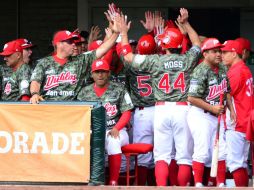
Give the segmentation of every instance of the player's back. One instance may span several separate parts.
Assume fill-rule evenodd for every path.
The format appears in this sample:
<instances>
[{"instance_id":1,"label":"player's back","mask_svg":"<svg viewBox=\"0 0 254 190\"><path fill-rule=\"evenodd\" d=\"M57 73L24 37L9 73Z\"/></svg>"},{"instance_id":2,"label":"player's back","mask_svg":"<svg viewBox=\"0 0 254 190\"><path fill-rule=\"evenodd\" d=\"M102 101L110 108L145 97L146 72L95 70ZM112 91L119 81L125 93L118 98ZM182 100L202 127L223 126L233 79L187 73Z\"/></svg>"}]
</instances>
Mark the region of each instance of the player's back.
<instances>
[{"instance_id":1,"label":"player's back","mask_svg":"<svg viewBox=\"0 0 254 190\"><path fill-rule=\"evenodd\" d=\"M181 102L187 100L187 93L189 88L190 76L192 71L196 65L199 57L200 52L196 49L200 49L194 46L188 51L184 54L173 54L160 56L159 61L157 72L153 72L153 85L155 85L155 95L156 101L160 101Z\"/></svg>"}]
</instances>

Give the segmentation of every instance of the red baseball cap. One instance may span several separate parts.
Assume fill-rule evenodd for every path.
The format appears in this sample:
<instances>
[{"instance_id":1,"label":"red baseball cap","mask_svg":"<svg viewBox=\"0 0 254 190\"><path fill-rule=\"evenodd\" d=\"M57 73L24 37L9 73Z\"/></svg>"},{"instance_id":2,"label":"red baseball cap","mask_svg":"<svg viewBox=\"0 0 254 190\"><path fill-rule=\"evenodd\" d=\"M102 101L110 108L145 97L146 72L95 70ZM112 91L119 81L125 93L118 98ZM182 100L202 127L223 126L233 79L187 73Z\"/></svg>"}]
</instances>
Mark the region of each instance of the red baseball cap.
<instances>
[{"instance_id":1,"label":"red baseball cap","mask_svg":"<svg viewBox=\"0 0 254 190\"><path fill-rule=\"evenodd\" d=\"M22 52L23 50L20 43L18 41L14 40L15 41L11 41L7 43L4 45L3 52L0 52L0 55L4 56L8 56L16 52Z\"/></svg>"},{"instance_id":2,"label":"red baseball cap","mask_svg":"<svg viewBox=\"0 0 254 190\"><path fill-rule=\"evenodd\" d=\"M97 40L92 42L88 45L88 50L91 51L97 49L99 46L100 48L100 45L104 42L101 40Z\"/></svg>"},{"instance_id":3,"label":"red baseball cap","mask_svg":"<svg viewBox=\"0 0 254 190\"><path fill-rule=\"evenodd\" d=\"M242 54L243 47L242 46L238 41L234 40L227 40L229 41L225 41L223 45L225 46L220 49L223 51L236 52L238 54Z\"/></svg>"},{"instance_id":4,"label":"red baseball cap","mask_svg":"<svg viewBox=\"0 0 254 190\"><path fill-rule=\"evenodd\" d=\"M80 34L77 33L77 35L76 33L77 37L74 41L75 44L80 44L81 42L81 38Z\"/></svg>"},{"instance_id":5,"label":"red baseball cap","mask_svg":"<svg viewBox=\"0 0 254 190\"><path fill-rule=\"evenodd\" d=\"M54 36L53 41L53 45L56 45L57 42L60 42L71 39L77 39L78 37L79 36L75 33L73 33L67 30L61 30L63 31L58 31Z\"/></svg>"},{"instance_id":6,"label":"red baseball cap","mask_svg":"<svg viewBox=\"0 0 254 190\"><path fill-rule=\"evenodd\" d=\"M106 60L100 59L95 60L92 64L92 72L99 70L109 71L110 70L109 65Z\"/></svg>"},{"instance_id":7,"label":"red baseball cap","mask_svg":"<svg viewBox=\"0 0 254 190\"><path fill-rule=\"evenodd\" d=\"M241 45L242 43L243 49L247 49L247 50L251 51L251 44L249 40L245 38L241 37L239 38L237 38L236 41L238 41Z\"/></svg>"},{"instance_id":8,"label":"red baseball cap","mask_svg":"<svg viewBox=\"0 0 254 190\"><path fill-rule=\"evenodd\" d=\"M34 47L35 45L31 43L31 42L26 39L22 38L15 40L20 43L22 48L24 49Z\"/></svg>"}]
</instances>

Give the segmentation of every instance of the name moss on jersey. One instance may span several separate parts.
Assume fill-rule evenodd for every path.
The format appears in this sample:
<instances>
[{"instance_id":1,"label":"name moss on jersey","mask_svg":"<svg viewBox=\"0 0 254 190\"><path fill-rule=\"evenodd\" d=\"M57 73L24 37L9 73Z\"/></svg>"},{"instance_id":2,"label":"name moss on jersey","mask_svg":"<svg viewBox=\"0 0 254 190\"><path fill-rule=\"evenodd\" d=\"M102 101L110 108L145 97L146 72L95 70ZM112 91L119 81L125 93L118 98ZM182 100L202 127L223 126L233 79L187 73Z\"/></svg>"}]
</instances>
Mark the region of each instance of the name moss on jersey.
<instances>
[{"instance_id":1,"label":"name moss on jersey","mask_svg":"<svg viewBox=\"0 0 254 190\"><path fill-rule=\"evenodd\" d=\"M141 70L147 72L152 75L152 81L155 99L157 101L168 101L172 102L187 101L187 92L189 88L190 74L197 63L200 55L201 50L198 46L194 46L188 50L185 54L155 55L146 55L148 56L140 55L136 55L133 60L133 67Z\"/></svg>"}]
</instances>

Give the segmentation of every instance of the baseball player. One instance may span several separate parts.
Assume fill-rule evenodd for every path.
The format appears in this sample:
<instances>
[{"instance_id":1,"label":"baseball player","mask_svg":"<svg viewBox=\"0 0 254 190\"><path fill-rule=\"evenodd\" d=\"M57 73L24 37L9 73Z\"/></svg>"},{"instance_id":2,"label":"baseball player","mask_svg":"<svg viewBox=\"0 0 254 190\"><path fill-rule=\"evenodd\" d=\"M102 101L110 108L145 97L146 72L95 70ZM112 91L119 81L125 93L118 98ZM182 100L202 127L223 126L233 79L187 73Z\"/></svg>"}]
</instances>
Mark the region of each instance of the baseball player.
<instances>
[{"instance_id":1,"label":"baseball player","mask_svg":"<svg viewBox=\"0 0 254 190\"><path fill-rule=\"evenodd\" d=\"M192 166L194 175L195 187L203 187L202 180L204 172L204 167L210 167L211 165L212 151L215 140L217 121L217 115L224 113L224 105L219 105L219 99L220 93L225 93L227 98L227 103L230 109L232 115L231 118L235 120L235 117L232 104L230 100L229 91L230 89L228 80L226 76L226 69L221 62L221 51L220 49L223 45L216 38L207 38L203 43L201 47L204 59L194 70L191 76L190 85L188 96L188 100L192 105L188 114L188 123L194 142L194 147L193 162ZM217 180L217 185L222 188L225 184L226 165L225 161L226 157L226 146L224 134L225 129L223 120L221 120L219 147L219 156Z\"/></svg>"},{"instance_id":2,"label":"baseball player","mask_svg":"<svg viewBox=\"0 0 254 190\"><path fill-rule=\"evenodd\" d=\"M154 109L155 101L152 86L152 81L150 73L140 71L134 68L129 64L125 62L125 68L126 76L128 83L128 89L130 89L130 93L135 109L133 116L133 143L144 143L153 144L153 135ZM150 151L150 153L138 155L138 161L138 184L143 186L151 182L147 180L150 172L148 171L153 171L154 165L153 155ZM146 54L147 55L155 53L156 45L153 36L148 34L144 34L139 40L137 45L137 49L138 53L142 55Z\"/></svg>"},{"instance_id":3,"label":"baseball player","mask_svg":"<svg viewBox=\"0 0 254 190\"><path fill-rule=\"evenodd\" d=\"M6 43L4 46L3 52L0 53L1 56L4 56L4 60L6 61L6 65L11 69L11 72L8 68L9 73L4 73L3 71L7 71L3 69L2 68L2 78L4 79L3 84L4 82L4 86L1 99L5 101L11 101L9 100L16 101L20 100L24 101L28 101L30 97L29 86L29 82L31 74L31 73L30 69L28 65L24 63L23 59L23 55L22 53L23 49L20 42L16 40Z\"/></svg>"},{"instance_id":4,"label":"baseball player","mask_svg":"<svg viewBox=\"0 0 254 190\"><path fill-rule=\"evenodd\" d=\"M36 46L26 39L22 38L15 40L18 41L20 43L23 50L23 59L24 63L28 64L30 63L32 52L33 54L32 48Z\"/></svg>"},{"instance_id":5,"label":"baseball player","mask_svg":"<svg viewBox=\"0 0 254 190\"><path fill-rule=\"evenodd\" d=\"M253 83L253 78L250 69L246 65L241 57L242 52L241 44L236 40L229 40L224 43L225 46L222 49L222 58L223 62L229 69L227 73L229 80L231 89L230 93L233 99L233 104L236 112L237 118L237 122L231 122L229 117L227 117L227 129L226 133L227 153L227 165L230 171L233 175L234 180L236 186L248 186L249 180L247 169L247 161L250 143L246 139L246 127L248 122L248 118L251 112L252 106L252 101L253 91L252 87ZM227 116L229 113L227 109Z\"/></svg>"},{"instance_id":6,"label":"baseball player","mask_svg":"<svg viewBox=\"0 0 254 190\"><path fill-rule=\"evenodd\" d=\"M103 59L99 59L94 61L92 65L92 76L95 82L92 84L82 89L77 98L78 100L93 101L101 101L106 110L106 117L107 127L105 143L105 148L108 154L110 179L109 185L117 185L118 183L119 174L121 163L121 147L129 143L129 138L125 126L129 122L131 115L131 109L133 109L133 105L130 97L127 91L122 84L113 82L109 82L110 70L107 62Z\"/></svg>"},{"instance_id":7,"label":"baseball player","mask_svg":"<svg viewBox=\"0 0 254 190\"><path fill-rule=\"evenodd\" d=\"M84 42L81 41L81 37L79 33L77 32L76 31L77 38L78 39L74 40L74 45L73 52L72 56L76 56L81 54L82 52L82 43Z\"/></svg>"},{"instance_id":8,"label":"baseball player","mask_svg":"<svg viewBox=\"0 0 254 190\"><path fill-rule=\"evenodd\" d=\"M79 56L72 57L74 46L74 42L77 38L77 35L66 30L59 31L55 34L53 39L53 43L56 48L56 52L52 55L42 59L38 62L32 74L31 79L31 96L30 102L35 104L44 99L49 100L71 100L75 99L82 86L82 85L86 84L89 78L90 69L92 61L103 56L114 44L119 34L118 31L117 25L115 24L112 29L114 31L111 37L106 41L97 49L93 51L78 55Z\"/></svg>"},{"instance_id":9,"label":"baseball player","mask_svg":"<svg viewBox=\"0 0 254 190\"><path fill-rule=\"evenodd\" d=\"M240 37L235 40L238 41L242 47L243 51L242 49L242 58L244 62L248 62L247 61L250 56L251 48L251 44L249 40L246 38Z\"/></svg>"},{"instance_id":10,"label":"baseball player","mask_svg":"<svg viewBox=\"0 0 254 190\"><path fill-rule=\"evenodd\" d=\"M82 52L83 53L87 51L88 47L88 42L89 32L84 30L80 31L81 40Z\"/></svg>"},{"instance_id":11,"label":"baseball player","mask_svg":"<svg viewBox=\"0 0 254 190\"><path fill-rule=\"evenodd\" d=\"M192 158L192 140L187 123L186 117L188 112L187 93L190 73L197 62L200 54L200 42L197 34L188 22L188 10L181 8L178 20L185 28L193 45L185 54L180 54L182 41L183 37L181 32L177 29L173 28L166 29L164 33L158 37L161 47L166 50L166 55L144 55L134 54L131 52L131 48L128 42L127 32L129 27L123 17L121 17L121 21L122 51L124 58L128 63L132 63L133 67L151 74L152 78L152 83L156 102L154 120L154 148L155 170L156 183L160 186L166 186L168 179L168 167L171 161L173 142L175 142L176 154L175 158L179 166L178 179L178 185L187 185L190 183ZM189 139L183 141L182 139Z\"/></svg>"}]
</instances>

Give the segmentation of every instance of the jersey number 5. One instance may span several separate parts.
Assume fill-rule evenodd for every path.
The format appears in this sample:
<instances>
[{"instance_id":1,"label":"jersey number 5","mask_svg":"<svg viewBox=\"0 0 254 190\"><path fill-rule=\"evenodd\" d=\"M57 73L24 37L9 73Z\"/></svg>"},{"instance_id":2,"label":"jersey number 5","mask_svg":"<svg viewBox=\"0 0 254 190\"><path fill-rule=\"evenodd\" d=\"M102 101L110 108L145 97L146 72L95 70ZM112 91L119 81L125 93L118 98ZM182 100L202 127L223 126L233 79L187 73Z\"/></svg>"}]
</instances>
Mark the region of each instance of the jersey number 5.
<instances>
[{"instance_id":1,"label":"jersey number 5","mask_svg":"<svg viewBox=\"0 0 254 190\"><path fill-rule=\"evenodd\" d=\"M160 80L158 84L158 88L168 94L169 93L170 93L171 86L170 85L170 80L169 73L165 73ZM176 78L176 79L173 83L173 89L180 89L182 94L183 93L185 92L185 86L186 88L185 83L184 72L180 72Z\"/></svg>"},{"instance_id":2,"label":"jersey number 5","mask_svg":"<svg viewBox=\"0 0 254 190\"><path fill-rule=\"evenodd\" d=\"M144 75L146 76L137 76L138 89L139 91L140 96L144 97L146 96L150 96L152 92L152 88L150 84L146 83L146 81L150 79L150 76L148 75ZM144 91L141 91L141 89L144 89Z\"/></svg>"}]
</instances>

